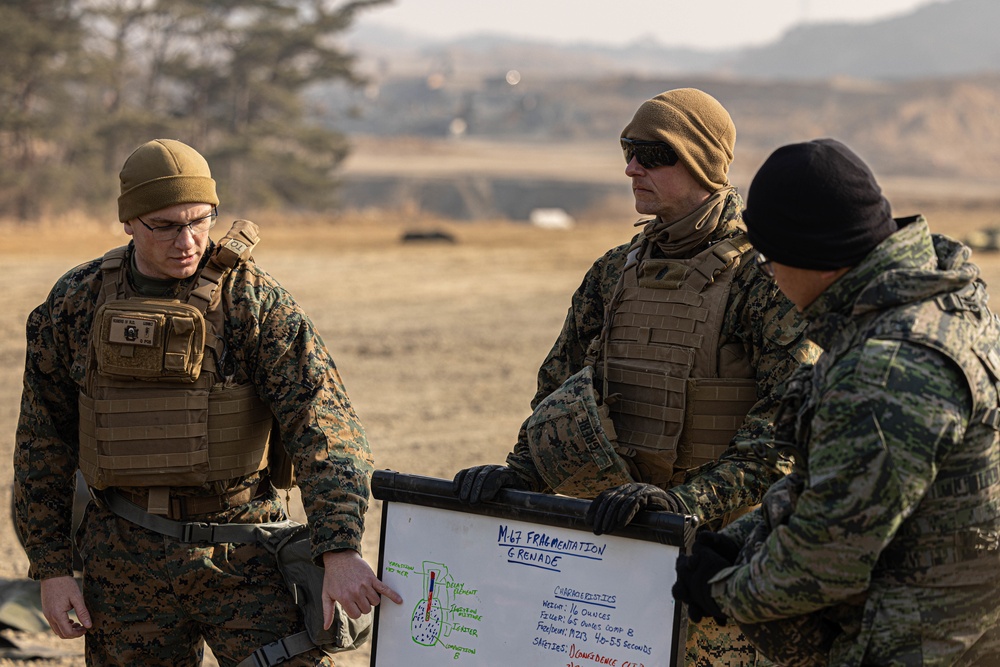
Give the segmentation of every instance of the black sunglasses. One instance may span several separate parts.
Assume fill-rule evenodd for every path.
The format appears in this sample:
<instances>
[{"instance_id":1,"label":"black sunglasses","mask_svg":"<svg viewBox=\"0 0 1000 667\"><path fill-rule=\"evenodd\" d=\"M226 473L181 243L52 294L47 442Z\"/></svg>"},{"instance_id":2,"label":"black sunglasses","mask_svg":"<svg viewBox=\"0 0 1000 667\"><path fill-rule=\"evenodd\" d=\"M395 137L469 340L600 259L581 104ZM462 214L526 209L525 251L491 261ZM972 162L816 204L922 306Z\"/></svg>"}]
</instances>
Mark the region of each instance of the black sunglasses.
<instances>
[{"instance_id":1,"label":"black sunglasses","mask_svg":"<svg viewBox=\"0 0 1000 667\"><path fill-rule=\"evenodd\" d=\"M621 144L626 162L630 163L633 156L643 168L649 169L664 166L674 166L679 160L679 156L669 144L659 141L646 141L621 138Z\"/></svg>"}]
</instances>

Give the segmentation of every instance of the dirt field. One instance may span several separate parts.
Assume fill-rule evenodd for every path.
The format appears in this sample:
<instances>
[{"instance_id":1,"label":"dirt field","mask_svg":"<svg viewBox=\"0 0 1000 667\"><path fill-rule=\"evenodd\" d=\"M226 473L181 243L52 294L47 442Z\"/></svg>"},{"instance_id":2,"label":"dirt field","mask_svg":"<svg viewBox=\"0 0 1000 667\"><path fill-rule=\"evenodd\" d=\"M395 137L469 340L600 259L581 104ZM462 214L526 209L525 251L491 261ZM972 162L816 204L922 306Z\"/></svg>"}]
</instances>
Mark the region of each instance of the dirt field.
<instances>
[{"instance_id":1,"label":"dirt field","mask_svg":"<svg viewBox=\"0 0 1000 667\"><path fill-rule=\"evenodd\" d=\"M509 223L450 224L426 221L403 225L385 220L340 220L323 227L289 226L261 217L263 240L256 254L258 261L291 291L311 315L330 348L371 441L379 468L444 478L469 465L503 461L534 392L536 369L556 336L572 293L589 264L606 249L632 235L631 213L625 209L618 221L581 225L570 231L550 231ZM26 316L65 270L125 240L119 226L77 223L36 229L0 224L0 262L7 280L0 322L0 578L23 577L28 565L9 524L11 460L19 400L24 349L23 327ZM975 204L947 212L926 204L934 230L964 235L975 229L996 224L992 206ZM82 665L82 641L60 642L43 635L18 638L73 652L69 657L33 662L40 667ZM453 233L456 243L400 243L401 233L411 230L439 230ZM373 566L377 561L379 501L371 509L364 551ZM1000 285L1000 254L976 254L988 282ZM338 659L340 666L361 667L369 662L368 649ZM14 661L0 659L0 666L13 666ZM897 206L897 214L913 210Z\"/></svg>"}]
</instances>

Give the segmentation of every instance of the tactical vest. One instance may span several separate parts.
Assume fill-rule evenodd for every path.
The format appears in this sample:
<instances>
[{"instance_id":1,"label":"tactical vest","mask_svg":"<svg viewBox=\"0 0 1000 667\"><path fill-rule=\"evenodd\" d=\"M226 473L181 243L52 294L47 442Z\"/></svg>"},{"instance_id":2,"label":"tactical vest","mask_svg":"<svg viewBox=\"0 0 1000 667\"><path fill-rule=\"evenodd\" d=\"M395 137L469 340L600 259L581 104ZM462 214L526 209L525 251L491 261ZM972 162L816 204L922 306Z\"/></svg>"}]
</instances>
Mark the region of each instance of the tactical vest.
<instances>
[{"instance_id":1,"label":"tactical vest","mask_svg":"<svg viewBox=\"0 0 1000 667\"><path fill-rule=\"evenodd\" d=\"M648 256L651 245L642 239L631 250L610 304L601 336L592 343L589 356L596 360L597 386L601 387L617 436L617 451L634 466L638 480L667 488L684 482L688 470L719 459L757 398L755 374L740 342L718 345L733 278L743 255L751 247L744 233L714 244L691 259L652 259Z\"/></svg>"},{"instance_id":2,"label":"tactical vest","mask_svg":"<svg viewBox=\"0 0 1000 667\"><path fill-rule=\"evenodd\" d=\"M208 482L229 480L262 470L267 466L273 415L250 384L224 383L218 366L224 354L224 309L219 288L230 270L249 256L259 237L256 224L240 219L214 249L212 255L196 277L185 300L148 298L137 295L126 280L126 247L115 248L106 254L101 265L103 286L95 307L95 315L90 334L87 373L79 399L80 470L92 488L200 486Z\"/></svg>"}]
</instances>

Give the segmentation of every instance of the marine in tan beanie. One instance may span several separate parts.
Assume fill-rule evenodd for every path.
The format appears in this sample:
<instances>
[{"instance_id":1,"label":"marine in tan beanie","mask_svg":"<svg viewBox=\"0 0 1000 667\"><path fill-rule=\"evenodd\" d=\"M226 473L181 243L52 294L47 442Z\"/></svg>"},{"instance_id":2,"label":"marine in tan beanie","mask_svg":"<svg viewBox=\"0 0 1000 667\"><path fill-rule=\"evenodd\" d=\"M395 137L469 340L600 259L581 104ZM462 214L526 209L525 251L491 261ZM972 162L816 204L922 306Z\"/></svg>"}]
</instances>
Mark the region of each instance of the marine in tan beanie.
<instances>
[{"instance_id":1,"label":"marine in tan beanie","mask_svg":"<svg viewBox=\"0 0 1000 667\"><path fill-rule=\"evenodd\" d=\"M195 274L210 243L208 232L216 221L219 200L208 163L196 150L178 140L156 139L140 145L126 160L120 173L121 194L118 200L120 221L124 224L124 232L132 237L134 251L132 258L136 275L158 280L180 280Z\"/></svg>"},{"instance_id":2,"label":"marine in tan beanie","mask_svg":"<svg viewBox=\"0 0 1000 667\"><path fill-rule=\"evenodd\" d=\"M736 132L731 116L715 98L699 89L681 88L664 92L643 103L636 112L632 120L620 134L623 139L665 142L671 146L694 179L710 192L729 186L728 170L733 160Z\"/></svg>"},{"instance_id":3,"label":"marine in tan beanie","mask_svg":"<svg viewBox=\"0 0 1000 667\"><path fill-rule=\"evenodd\" d=\"M360 553L372 468L372 451L328 349L300 304L251 255L260 237L253 221L237 219L215 244L209 234L218 217L216 185L205 159L191 147L172 139L157 139L142 144L128 156L120 172L119 216L129 241L64 273L27 321L23 395L14 460L15 524L40 592L43 613L58 638L84 640L86 664L199 665L205 645L229 664L254 662L253 657L282 655L300 665L332 665L326 650L311 643L297 596L280 582L287 573L254 532L276 543L292 529L323 572L309 587L310 610L331 626L337 604L337 641L345 645L364 642L374 606L388 600L401 605L404 600L375 574ZM275 487L287 487L293 457L309 464L293 466L309 510L309 526L289 524ZM76 484L67 482L75 469L83 475L88 492L101 499L100 512L88 511L82 522L72 520ZM88 575L82 588L72 575L77 558ZM281 442L268 441L272 428L281 432ZM340 624L342 612L361 621ZM193 525L213 527L190 535ZM171 586L176 595L156 594Z\"/></svg>"},{"instance_id":4,"label":"marine in tan beanie","mask_svg":"<svg viewBox=\"0 0 1000 667\"><path fill-rule=\"evenodd\" d=\"M121 194L118 200L120 222L125 222L151 212L178 204L200 203L216 206L220 203L209 166L204 157L188 145L173 139L155 139L139 146L126 160L120 173Z\"/></svg>"}]
</instances>

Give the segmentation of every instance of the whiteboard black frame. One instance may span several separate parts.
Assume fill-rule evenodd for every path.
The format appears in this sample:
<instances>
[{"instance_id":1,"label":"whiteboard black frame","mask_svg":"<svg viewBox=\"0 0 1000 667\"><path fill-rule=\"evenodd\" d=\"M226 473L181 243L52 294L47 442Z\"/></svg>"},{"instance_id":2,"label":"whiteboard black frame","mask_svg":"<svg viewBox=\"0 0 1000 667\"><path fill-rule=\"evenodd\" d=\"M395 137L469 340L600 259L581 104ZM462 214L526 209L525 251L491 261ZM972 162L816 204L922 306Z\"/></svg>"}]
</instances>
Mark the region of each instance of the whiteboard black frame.
<instances>
[{"instance_id":1,"label":"whiteboard black frame","mask_svg":"<svg viewBox=\"0 0 1000 667\"><path fill-rule=\"evenodd\" d=\"M406 474L388 470L375 470L372 480L372 496L384 503L398 502L453 511L579 530L592 531L584 518L591 501L575 498L507 489L502 489L495 500L474 505L463 502L454 494L452 480ZM610 534L622 537L660 543L677 547L688 553L693 542L697 523L697 517L663 512L642 511L629 525ZM686 605L677 604L672 622L671 666L683 667L687 622ZM378 578L384 577L384 564L386 525L388 512L383 505L381 518L378 565ZM380 614L380 605L375 608L370 667L376 665Z\"/></svg>"}]
</instances>

